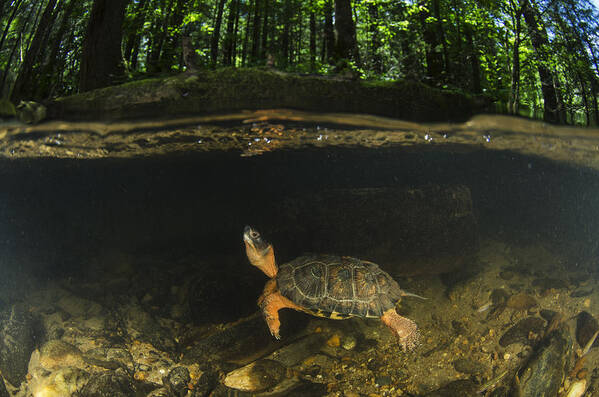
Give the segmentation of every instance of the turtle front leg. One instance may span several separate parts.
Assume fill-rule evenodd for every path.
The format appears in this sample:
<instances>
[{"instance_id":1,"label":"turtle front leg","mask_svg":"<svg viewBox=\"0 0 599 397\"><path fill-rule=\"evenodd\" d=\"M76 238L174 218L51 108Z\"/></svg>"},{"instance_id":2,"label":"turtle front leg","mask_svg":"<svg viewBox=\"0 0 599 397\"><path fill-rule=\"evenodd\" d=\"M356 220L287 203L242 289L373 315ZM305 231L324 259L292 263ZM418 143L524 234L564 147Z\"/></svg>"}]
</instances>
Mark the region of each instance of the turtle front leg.
<instances>
[{"instance_id":1,"label":"turtle front leg","mask_svg":"<svg viewBox=\"0 0 599 397\"><path fill-rule=\"evenodd\" d=\"M278 290L276 280L268 280L263 293L258 300L258 305L261 309L266 322L272 335L278 340L280 336L279 332L280 328L279 311L284 308L290 308L296 310L302 310L300 308L288 299L283 296Z\"/></svg>"},{"instance_id":2,"label":"turtle front leg","mask_svg":"<svg viewBox=\"0 0 599 397\"><path fill-rule=\"evenodd\" d=\"M401 346L404 351L408 350L409 351L415 348L419 341L419 333L415 322L398 314L394 308L393 308L386 311L381 318L382 322L390 328L397 337Z\"/></svg>"},{"instance_id":3,"label":"turtle front leg","mask_svg":"<svg viewBox=\"0 0 599 397\"><path fill-rule=\"evenodd\" d=\"M280 338L280 323L278 310L281 310L277 302L278 300L275 294L270 294L272 295L262 296L259 302L259 306L261 307L263 315L272 336L274 336L278 341Z\"/></svg>"}]
</instances>

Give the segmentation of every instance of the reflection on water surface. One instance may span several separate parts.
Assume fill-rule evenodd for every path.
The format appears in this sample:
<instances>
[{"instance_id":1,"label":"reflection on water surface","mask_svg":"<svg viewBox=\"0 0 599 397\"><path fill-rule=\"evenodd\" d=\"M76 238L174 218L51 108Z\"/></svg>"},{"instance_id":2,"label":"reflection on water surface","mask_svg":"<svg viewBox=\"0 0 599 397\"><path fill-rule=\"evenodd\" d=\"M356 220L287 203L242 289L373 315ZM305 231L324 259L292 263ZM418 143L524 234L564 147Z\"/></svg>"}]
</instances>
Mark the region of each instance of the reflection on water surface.
<instances>
[{"instance_id":1,"label":"reflection on water surface","mask_svg":"<svg viewBox=\"0 0 599 397\"><path fill-rule=\"evenodd\" d=\"M534 155L594 168L599 168L599 130L549 125L534 121L504 116L478 116L463 124L420 124L366 115L334 114L320 114L286 110L261 110L242 113L156 121L138 121L107 123L67 122L54 121L35 126L5 126L0 129L0 153L9 158L36 157L80 158L131 157L192 152L233 150L249 156L280 149L297 149L313 147L400 147L439 150L459 151L480 149L507 150L526 155Z\"/></svg>"}]
</instances>

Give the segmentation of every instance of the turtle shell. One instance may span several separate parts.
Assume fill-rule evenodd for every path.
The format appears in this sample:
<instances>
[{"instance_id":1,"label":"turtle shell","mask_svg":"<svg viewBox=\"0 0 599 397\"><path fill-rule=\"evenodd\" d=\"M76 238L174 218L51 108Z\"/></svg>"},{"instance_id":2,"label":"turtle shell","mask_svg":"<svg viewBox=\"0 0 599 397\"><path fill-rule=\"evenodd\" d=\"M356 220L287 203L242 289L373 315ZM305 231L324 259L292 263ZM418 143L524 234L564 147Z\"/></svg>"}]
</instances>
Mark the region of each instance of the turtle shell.
<instances>
[{"instance_id":1,"label":"turtle shell","mask_svg":"<svg viewBox=\"0 0 599 397\"><path fill-rule=\"evenodd\" d=\"M402 291L396 281L376 264L351 257L343 257L328 255L305 255L280 266L277 276L277 283L281 294L300 306L306 311L317 316L340 319L356 316L361 317L376 318L381 317L386 310L393 308L401 300Z\"/></svg>"}]
</instances>

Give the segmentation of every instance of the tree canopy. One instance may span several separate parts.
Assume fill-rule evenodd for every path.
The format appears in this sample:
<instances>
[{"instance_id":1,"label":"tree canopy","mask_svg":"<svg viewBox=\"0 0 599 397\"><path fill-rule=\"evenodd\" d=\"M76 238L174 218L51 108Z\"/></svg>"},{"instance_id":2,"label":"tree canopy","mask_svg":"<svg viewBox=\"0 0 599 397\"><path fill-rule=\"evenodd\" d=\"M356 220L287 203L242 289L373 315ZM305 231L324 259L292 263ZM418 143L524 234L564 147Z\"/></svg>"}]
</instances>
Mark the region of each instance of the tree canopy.
<instances>
[{"instance_id":1,"label":"tree canopy","mask_svg":"<svg viewBox=\"0 0 599 397\"><path fill-rule=\"evenodd\" d=\"M349 77L378 80L417 80L436 87L486 95L496 100L506 112L540 118L553 123L597 125L599 120L599 13L589 0L307 0L36 0L0 0L0 85L3 98L41 100L146 77L165 75L204 68L264 66L295 73L326 74L345 74Z\"/></svg>"}]
</instances>

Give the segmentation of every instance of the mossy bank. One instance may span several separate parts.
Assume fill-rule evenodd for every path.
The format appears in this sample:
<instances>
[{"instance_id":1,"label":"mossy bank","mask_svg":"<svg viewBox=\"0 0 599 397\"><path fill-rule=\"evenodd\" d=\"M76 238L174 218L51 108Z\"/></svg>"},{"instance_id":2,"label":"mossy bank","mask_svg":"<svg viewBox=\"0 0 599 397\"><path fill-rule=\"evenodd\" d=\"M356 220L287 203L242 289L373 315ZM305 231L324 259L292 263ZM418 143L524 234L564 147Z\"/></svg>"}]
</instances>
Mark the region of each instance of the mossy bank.
<instances>
[{"instance_id":1,"label":"mossy bank","mask_svg":"<svg viewBox=\"0 0 599 397\"><path fill-rule=\"evenodd\" d=\"M163 116L216 113L235 110L251 110L273 108L288 108L311 111L364 113L415 121L460 121L485 110L487 101L480 98L473 98L457 92L435 89L419 83L406 81L386 82L351 81L319 76L304 76L263 69L243 69L226 68L213 71L202 71L196 74L183 74L172 77L149 79L101 89L58 99L48 103L49 117L72 120L113 119L141 118Z\"/></svg>"}]
</instances>

